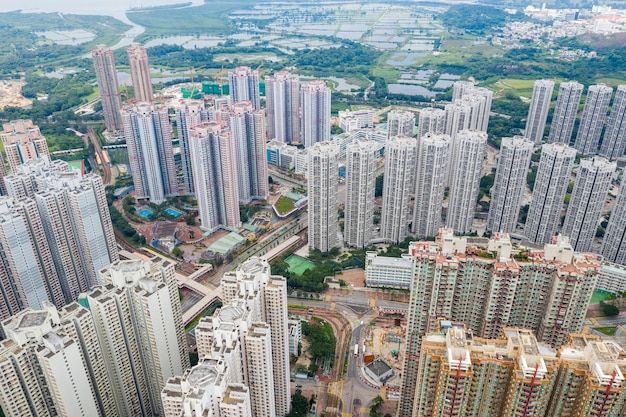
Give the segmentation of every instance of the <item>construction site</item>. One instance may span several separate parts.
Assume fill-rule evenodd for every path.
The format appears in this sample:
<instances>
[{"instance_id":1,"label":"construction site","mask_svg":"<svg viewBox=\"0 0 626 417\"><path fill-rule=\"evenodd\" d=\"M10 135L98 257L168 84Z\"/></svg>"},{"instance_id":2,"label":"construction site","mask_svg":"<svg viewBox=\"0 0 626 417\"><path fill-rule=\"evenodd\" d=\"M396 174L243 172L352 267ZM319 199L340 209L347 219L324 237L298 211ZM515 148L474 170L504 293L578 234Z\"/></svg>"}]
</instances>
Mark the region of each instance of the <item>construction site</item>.
<instances>
[{"instance_id":1,"label":"construction site","mask_svg":"<svg viewBox=\"0 0 626 417\"><path fill-rule=\"evenodd\" d=\"M21 91L22 87L25 85L25 81L20 79L10 79L8 80L0 80L0 110L1 110L8 106L12 106L26 108L32 104L32 100L23 97Z\"/></svg>"},{"instance_id":2,"label":"construction site","mask_svg":"<svg viewBox=\"0 0 626 417\"><path fill-rule=\"evenodd\" d=\"M402 368L402 357L405 346L406 321L399 316L392 316L390 317L379 317L371 321L367 327L365 338L365 352L363 357L364 365L366 366L381 358L393 371L393 376L385 380L384 384L388 389L388 397L393 397L393 392L400 388L401 381L400 376ZM382 386L381 382L370 377L372 383Z\"/></svg>"}]
</instances>

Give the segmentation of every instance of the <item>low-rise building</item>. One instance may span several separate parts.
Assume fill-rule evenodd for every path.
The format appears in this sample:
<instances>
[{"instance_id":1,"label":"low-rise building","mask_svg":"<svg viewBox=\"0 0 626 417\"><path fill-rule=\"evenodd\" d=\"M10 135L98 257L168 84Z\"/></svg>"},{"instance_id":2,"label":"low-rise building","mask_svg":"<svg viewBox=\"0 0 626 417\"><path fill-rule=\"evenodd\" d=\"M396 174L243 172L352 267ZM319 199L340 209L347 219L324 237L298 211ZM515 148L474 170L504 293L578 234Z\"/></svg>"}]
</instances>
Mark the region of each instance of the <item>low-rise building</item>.
<instances>
[{"instance_id":1,"label":"low-rise building","mask_svg":"<svg viewBox=\"0 0 626 417\"><path fill-rule=\"evenodd\" d=\"M365 266L365 281L367 287L384 287L404 289L409 289L413 275L413 259L411 255L405 254L400 258L396 258L380 256L375 252L367 252Z\"/></svg>"}]
</instances>

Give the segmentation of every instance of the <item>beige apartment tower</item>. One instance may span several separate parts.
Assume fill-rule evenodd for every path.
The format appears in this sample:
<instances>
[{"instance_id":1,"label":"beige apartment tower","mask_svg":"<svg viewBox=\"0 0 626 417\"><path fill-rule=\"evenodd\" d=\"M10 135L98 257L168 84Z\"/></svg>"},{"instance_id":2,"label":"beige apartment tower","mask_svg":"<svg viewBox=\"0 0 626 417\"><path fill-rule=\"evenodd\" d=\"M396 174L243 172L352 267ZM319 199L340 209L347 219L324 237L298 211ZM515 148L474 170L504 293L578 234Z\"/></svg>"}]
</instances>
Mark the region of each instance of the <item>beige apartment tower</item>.
<instances>
[{"instance_id":1,"label":"beige apartment tower","mask_svg":"<svg viewBox=\"0 0 626 417\"><path fill-rule=\"evenodd\" d=\"M41 133L39 127L33 124L32 120L14 120L3 124L3 129L0 135L5 151L11 172L15 171L16 167L28 161L45 156L49 158L50 155L45 137Z\"/></svg>"},{"instance_id":2,"label":"beige apartment tower","mask_svg":"<svg viewBox=\"0 0 626 417\"><path fill-rule=\"evenodd\" d=\"M123 126L120 111L122 107L122 103L113 50L101 44L91 51L97 80L105 123L107 130L113 132L122 130Z\"/></svg>"},{"instance_id":3,"label":"beige apartment tower","mask_svg":"<svg viewBox=\"0 0 626 417\"><path fill-rule=\"evenodd\" d=\"M153 94L149 63L146 48L137 43L134 43L126 49L128 58L135 97L136 101L149 103L153 102Z\"/></svg>"}]
</instances>

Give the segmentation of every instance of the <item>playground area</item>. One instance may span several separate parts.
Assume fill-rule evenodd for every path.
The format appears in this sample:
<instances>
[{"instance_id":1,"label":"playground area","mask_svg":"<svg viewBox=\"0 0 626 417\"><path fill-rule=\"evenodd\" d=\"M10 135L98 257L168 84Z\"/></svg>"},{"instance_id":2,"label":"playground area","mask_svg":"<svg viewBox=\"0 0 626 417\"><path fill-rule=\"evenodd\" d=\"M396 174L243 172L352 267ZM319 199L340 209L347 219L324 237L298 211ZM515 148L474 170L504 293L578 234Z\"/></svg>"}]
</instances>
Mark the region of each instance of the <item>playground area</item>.
<instances>
[{"instance_id":1,"label":"playground area","mask_svg":"<svg viewBox=\"0 0 626 417\"><path fill-rule=\"evenodd\" d=\"M298 275L302 275L306 270L315 268L315 264L311 261L303 257L294 254L288 257L285 261L289 266L289 272Z\"/></svg>"}]
</instances>

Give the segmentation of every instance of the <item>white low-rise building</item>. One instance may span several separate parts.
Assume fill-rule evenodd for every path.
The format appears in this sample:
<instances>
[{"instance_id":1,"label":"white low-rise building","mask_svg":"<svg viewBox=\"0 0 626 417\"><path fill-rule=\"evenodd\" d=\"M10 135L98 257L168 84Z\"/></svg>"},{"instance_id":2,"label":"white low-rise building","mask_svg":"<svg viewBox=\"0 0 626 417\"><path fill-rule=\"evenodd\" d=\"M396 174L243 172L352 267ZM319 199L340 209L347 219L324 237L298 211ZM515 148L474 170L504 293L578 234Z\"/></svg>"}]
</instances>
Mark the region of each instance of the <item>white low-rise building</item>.
<instances>
[{"instance_id":1,"label":"white low-rise building","mask_svg":"<svg viewBox=\"0 0 626 417\"><path fill-rule=\"evenodd\" d=\"M599 290L617 294L623 294L626 290L626 266L607 262L603 262L599 274L596 288Z\"/></svg>"},{"instance_id":2,"label":"white low-rise building","mask_svg":"<svg viewBox=\"0 0 626 417\"><path fill-rule=\"evenodd\" d=\"M366 287L385 287L405 289L409 289L413 274L413 270L414 266L412 257L406 253L400 258L396 258L380 256L375 252L367 252L366 256L365 275Z\"/></svg>"}]
</instances>

